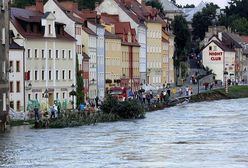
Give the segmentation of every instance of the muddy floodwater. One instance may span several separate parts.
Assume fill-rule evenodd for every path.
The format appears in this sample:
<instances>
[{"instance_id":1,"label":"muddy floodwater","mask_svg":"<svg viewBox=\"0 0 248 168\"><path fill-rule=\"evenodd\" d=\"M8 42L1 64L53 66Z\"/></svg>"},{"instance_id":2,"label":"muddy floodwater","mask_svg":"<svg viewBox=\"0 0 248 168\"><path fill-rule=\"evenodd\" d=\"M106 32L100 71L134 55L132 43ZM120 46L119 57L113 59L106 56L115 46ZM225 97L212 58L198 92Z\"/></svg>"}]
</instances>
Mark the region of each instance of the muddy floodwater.
<instances>
[{"instance_id":1,"label":"muddy floodwater","mask_svg":"<svg viewBox=\"0 0 248 168\"><path fill-rule=\"evenodd\" d=\"M0 167L7 168L248 168L248 99L239 99L237 100L225 100L209 102L195 103L169 108L151 113L147 113L145 119L110 123L102 123L94 125L74 128L33 130L26 126L12 128L8 133L0 134Z\"/></svg>"}]
</instances>

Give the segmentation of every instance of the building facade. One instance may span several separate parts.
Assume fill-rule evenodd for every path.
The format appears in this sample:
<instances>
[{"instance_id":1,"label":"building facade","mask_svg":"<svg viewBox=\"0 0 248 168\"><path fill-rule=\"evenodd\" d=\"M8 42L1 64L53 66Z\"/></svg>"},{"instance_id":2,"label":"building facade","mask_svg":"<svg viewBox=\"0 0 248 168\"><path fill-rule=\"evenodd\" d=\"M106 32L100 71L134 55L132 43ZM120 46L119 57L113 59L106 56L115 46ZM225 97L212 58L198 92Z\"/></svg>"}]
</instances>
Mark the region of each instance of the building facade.
<instances>
[{"instance_id":1,"label":"building facade","mask_svg":"<svg viewBox=\"0 0 248 168\"><path fill-rule=\"evenodd\" d=\"M89 89L88 96L90 99L94 99L97 95L97 80L96 82L97 76L97 55L96 57L97 48L96 33L95 33L87 27L87 23L86 25L82 27L82 40L84 45L83 52L89 56L90 57L89 62L89 79L88 77L89 85Z\"/></svg>"},{"instance_id":2,"label":"building facade","mask_svg":"<svg viewBox=\"0 0 248 168\"><path fill-rule=\"evenodd\" d=\"M24 66L23 68L24 62L24 48L13 42L10 43L9 58L9 64L10 68L9 75L9 106L15 111L24 111L25 98L24 79Z\"/></svg>"},{"instance_id":3,"label":"building facade","mask_svg":"<svg viewBox=\"0 0 248 168\"><path fill-rule=\"evenodd\" d=\"M61 102L75 102L74 96L70 96L70 92L74 89L75 81L75 59L76 61L75 44L76 40L64 31L64 24L58 23L56 22L56 18L53 13L49 12L43 13L36 11L28 10L17 8L11 8L11 17L10 28L13 32L15 37L15 42L24 47L25 51L24 63L25 81L22 87L25 89L25 102L32 100L37 100L43 104L54 105L54 100L58 100Z\"/></svg>"},{"instance_id":4,"label":"building facade","mask_svg":"<svg viewBox=\"0 0 248 168\"><path fill-rule=\"evenodd\" d=\"M8 98L8 88L9 90L8 81L8 76L9 66L8 62L9 46L9 13L8 0L4 0L0 1L0 49L0 131L4 130L5 129L5 125L8 113L8 103L9 105Z\"/></svg>"},{"instance_id":5,"label":"building facade","mask_svg":"<svg viewBox=\"0 0 248 168\"><path fill-rule=\"evenodd\" d=\"M134 28L137 34L137 39L140 46L139 57L139 63L140 79L140 83L147 83L147 28L145 24L144 20L146 19L137 17L133 12L126 8L125 3L125 1L109 0L104 0L96 9L97 12L102 13L107 13L113 15L119 15L119 18L121 22L130 22L132 28ZM135 0L132 0L133 4L134 3L142 8L142 7L141 3Z\"/></svg>"},{"instance_id":6,"label":"building facade","mask_svg":"<svg viewBox=\"0 0 248 168\"><path fill-rule=\"evenodd\" d=\"M225 83L225 79L230 79L231 81L235 81L235 50L233 50L225 46L222 42L215 38L213 38L202 50L202 59L204 67L207 67L212 70L212 71L215 75L215 80L219 80L223 82L221 83ZM224 72L228 72L228 76L224 76Z\"/></svg>"}]
</instances>

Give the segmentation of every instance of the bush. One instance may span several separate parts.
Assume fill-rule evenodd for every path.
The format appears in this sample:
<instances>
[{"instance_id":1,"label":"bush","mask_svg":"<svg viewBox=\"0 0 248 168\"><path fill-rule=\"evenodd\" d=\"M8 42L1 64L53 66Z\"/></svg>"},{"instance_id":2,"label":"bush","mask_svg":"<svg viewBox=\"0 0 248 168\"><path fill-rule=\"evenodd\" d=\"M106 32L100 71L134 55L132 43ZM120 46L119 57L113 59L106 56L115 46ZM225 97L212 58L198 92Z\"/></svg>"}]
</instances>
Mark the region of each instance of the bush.
<instances>
[{"instance_id":1,"label":"bush","mask_svg":"<svg viewBox=\"0 0 248 168\"><path fill-rule=\"evenodd\" d=\"M101 107L102 112L105 113L110 114L108 113L113 114L117 116L122 119L133 119L144 118L145 116L144 108L143 107L138 100L130 100L121 102L116 100L112 96L108 95L106 99L103 103Z\"/></svg>"}]
</instances>

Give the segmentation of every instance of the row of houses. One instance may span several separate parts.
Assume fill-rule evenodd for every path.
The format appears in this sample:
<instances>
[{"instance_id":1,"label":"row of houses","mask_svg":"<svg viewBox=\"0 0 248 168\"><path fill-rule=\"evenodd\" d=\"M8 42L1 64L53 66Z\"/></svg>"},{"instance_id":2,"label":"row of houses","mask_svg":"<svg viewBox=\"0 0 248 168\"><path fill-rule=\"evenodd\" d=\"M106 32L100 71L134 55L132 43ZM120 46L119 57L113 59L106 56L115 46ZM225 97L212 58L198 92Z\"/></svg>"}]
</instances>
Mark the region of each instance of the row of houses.
<instances>
[{"instance_id":1,"label":"row of houses","mask_svg":"<svg viewBox=\"0 0 248 168\"><path fill-rule=\"evenodd\" d=\"M66 101L75 101L75 97L71 96L70 93L77 88L76 77L76 64L78 59L80 73L83 77L84 83L82 90L87 98L93 99L97 96L102 100L105 96L106 90L111 87L118 86L130 87L135 91L139 90L143 84L150 84L156 86L161 86L167 83L174 83L174 69L173 65L174 41L174 37L169 30L169 23L158 15L159 11L149 6L146 6L143 1L137 0L105 0L100 4L96 4L95 11L86 10L80 11L76 3L67 0L65 1L49 0L44 4L42 0L36 0L36 6L29 6L24 9L18 8L11 8L10 13L10 35L11 39L9 55L9 103L11 107L17 111L22 111L26 109L29 100L36 100L52 105L55 100Z\"/></svg>"}]
</instances>

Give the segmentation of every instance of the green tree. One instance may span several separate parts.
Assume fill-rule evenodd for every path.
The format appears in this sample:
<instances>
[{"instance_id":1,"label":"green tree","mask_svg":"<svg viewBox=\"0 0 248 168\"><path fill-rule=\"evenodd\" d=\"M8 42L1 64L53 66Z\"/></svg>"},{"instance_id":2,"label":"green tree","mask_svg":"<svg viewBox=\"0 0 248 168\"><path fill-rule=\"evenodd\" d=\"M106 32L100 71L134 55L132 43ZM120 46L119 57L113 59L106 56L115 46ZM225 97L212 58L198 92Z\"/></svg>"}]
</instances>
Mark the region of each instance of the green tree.
<instances>
[{"instance_id":1,"label":"green tree","mask_svg":"<svg viewBox=\"0 0 248 168\"><path fill-rule=\"evenodd\" d=\"M73 1L78 3L79 10L80 9L93 9L91 10L95 9L95 4L96 2L100 3L104 0L75 0Z\"/></svg>"},{"instance_id":2,"label":"green tree","mask_svg":"<svg viewBox=\"0 0 248 168\"><path fill-rule=\"evenodd\" d=\"M193 17L192 23L193 31L193 38L194 40L198 39L203 40L205 36L205 32L207 31L209 26L213 24L213 22L216 18L216 9L220 8L215 4L211 3L210 3L206 5L206 6L201 12L197 12Z\"/></svg>"},{"instance_id":3,"label":"green tree","mask_svg":"<svg viewBox=\"0 0 248 168\"><path fill-rule=\"evenodd\" d=\"M84 91L83 93L84 87L83 79L80 69L79 71L79 66L78 55L76 58L76 79L77 83L76 92L77 101L76 105L78 106L82 103L84 102Z\"/></svg>"},{"instance_id":4,"label":"green tree","mask_svg":"<svg viewBox=\"0 0 248 168\"><path fill-rule=\"evenodd\" d=\"M172 21L173 32L175 36L175 47L174 62L176 73L176 77L185 76L185 74L179 74L179 70L183 67L180 65L183 65L187 60L187 54L190 48L190 43L191 35L188 27L187 22L183 16L176 16L173 22Z\"/></svg>"},{"instance_id":5,"label":"green tree","mask_svg":"<svg viewBox=\"0 0 248 168\"><path fill-rule=\"evenodd\" d=\"M246 18L242 17L242 18L239 17L235 19L231 22L230 26L234 32L237 32L241 35L248 35L248 20Z\"/></svg>"},{"instance_id":6,"label":"green tree","mask_svg":"<svg viewBox=\"0 0 248 168\"><path fill-rule=\"evenodd\" d=\"M193 4L186 4L186 5L182 7L184 8L195 8L195 5Z\"/></svg>"}]
</instances>

